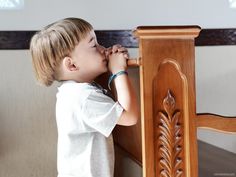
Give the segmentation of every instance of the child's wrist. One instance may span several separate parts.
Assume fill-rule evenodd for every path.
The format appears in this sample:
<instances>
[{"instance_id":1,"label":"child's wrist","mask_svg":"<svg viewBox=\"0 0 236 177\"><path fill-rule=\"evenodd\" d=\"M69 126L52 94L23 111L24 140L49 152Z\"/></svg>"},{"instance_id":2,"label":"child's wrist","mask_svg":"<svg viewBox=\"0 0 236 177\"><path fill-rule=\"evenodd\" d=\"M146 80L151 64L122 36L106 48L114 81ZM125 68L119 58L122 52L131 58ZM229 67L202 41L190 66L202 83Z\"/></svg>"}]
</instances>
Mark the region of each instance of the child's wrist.
<instances>
[{"instance_id":1,"label":"child's wrist","mask_svg":"<svg viewBox=\"0 0 236 177\"><path fill-rule=\"evenodd\" d=\"M121 71L126 71L126 68L121 68L117 69L114 69L110 71L112 75L113 73L113 75Z\"/></svg>"},{"instance_id":2,"label":"child's wrist","mask_svg":"<svg viewBox=\"0 0 236 177\"><path fill-rule=\"evenodd\" d=\"M128 75L127 71L125 70L121 70L113 74L109 77L108 83L108 87L111 91L111 84L114 79L121 75Z\"/></svg>"}]
</instances>

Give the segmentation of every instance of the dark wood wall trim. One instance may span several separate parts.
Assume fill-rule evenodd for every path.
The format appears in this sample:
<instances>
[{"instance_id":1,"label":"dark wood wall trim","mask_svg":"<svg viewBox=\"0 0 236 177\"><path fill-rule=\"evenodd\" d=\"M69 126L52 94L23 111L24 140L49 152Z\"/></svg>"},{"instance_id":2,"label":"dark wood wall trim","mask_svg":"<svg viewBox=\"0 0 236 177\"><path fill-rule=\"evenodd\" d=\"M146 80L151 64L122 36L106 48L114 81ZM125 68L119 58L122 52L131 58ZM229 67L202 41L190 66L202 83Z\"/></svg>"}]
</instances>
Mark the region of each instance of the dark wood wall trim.
<instances>
[{"instance_id":1,"label":"dark wood wall trim","mask_svg":"<svg viewBox=\"0 0 236 177\"><path fill-rule=\"evenodd\" d=\"M206 46L223 45L236 45L236 28L229 28L227 29L202 29L200 33L198 38L196 38L195 45L198 46Z\"/></svg>"},{"instance_id":2,"label":"dark wood wall trim","mask_svg":"<svg viewBox=\"0 0 236 177\"><path fill-rule=\"evenodd\" d=\"M227 45L236 45L236 28L230 28L226 29L202 29L198 38L196 38L195 45L198 46L204 46ZM138 41L134 38L132 34L132 30L97 30L96 32L98 40L98 42L106 47L110 46L114 44L120 44L128 48L137 48L138 44ZM25 49L29 49L29 43L31 38L36 31L0 31L0 49L5 49L3 50L11 49L15 50L17 49L21 50Z\"/></svg>"},{"instance_id":3,"label":"dark wood wall trim","mask_svg":"<svg viewBox=\"0 0 236 177\"><path fill-rule=\"evenodd\" d=\"M0 49L28 49L29 47L29 43L31 38L35 32L36 31L0 31Z\"/></svg>"}]
</instances>

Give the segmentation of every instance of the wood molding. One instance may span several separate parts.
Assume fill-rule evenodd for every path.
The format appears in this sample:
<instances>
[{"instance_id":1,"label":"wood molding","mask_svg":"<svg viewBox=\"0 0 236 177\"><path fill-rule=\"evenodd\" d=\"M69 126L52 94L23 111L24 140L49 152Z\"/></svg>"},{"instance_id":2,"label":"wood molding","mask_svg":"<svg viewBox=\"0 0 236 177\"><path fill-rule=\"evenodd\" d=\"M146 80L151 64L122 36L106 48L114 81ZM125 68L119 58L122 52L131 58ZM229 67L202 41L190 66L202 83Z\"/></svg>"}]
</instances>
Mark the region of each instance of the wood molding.
<instances>
[{"instance_id":1,"label":"wood molding","mask_svg":"<svg viewBox=\"0 0 236 177\"><path fill-rule=\"evenodd\" d=\"M134 35L137 36L141 36L140 39L155 39L160 38L165 39L163 38L171 39L169 38L176 39L182 39L190 38L194 37L194 38L198 36L201 29L199 26L143 26L139 27L136 27L138 28L134 31Z\"/></svg>"},{"instance_id":2,"label":"wood molding","mask_svg":"<svg viewBox=\"0 0 236 177\"><path fill-rule=\"evenodd\" d=\"M198 38L195 39L195 45L198 46L209 46L226 45L236 45L236 28L225 28L220 29L205 29L201 30L201 31Z\"/></svg>"},{"instance_id":3,"label":"wood molding","mask_svg":"<svg viewBox=\"0 0 236 177\"><path fill-rule=\"evenodd\" d=\"M97 30L95 32L97 36L98 42L102 45L106 47L116 44L120 44L128 48L137 48L138 44L136 39L134 38L132 30ZM0 31L0 49L4 49L19 50L29 49L29 45L31 37L37 32L35 31Z\"/></svg>"},{"instance_id":4,"label":"wood molding","mask_svg":"<svg viewBox=\"0 0 236 177\"><path fill-rule=\"evenodd\" d=\"M202 114L197 114L196 118L197 126L197 127L201 128L205 128L214 130L227 133L235 133L236 131L236 117L227 117L213 114L205 113L200 113Z\"/></svg>"},{"instance_id":5,"label":"wood molding","mask_svg":"<svg viewBox=\"0 0 236 177\"><path fill-rule=\"evenodd\" d=\"M0 31L0 49L6 49L4 50L14 49L12 50L18 49L20 50L29 49L29 45L31 37L34 35L35 31Z\"/></svg>"},{"instance_id":6,"label":"wood molding","mask_svg":"<svg viewBox=\"0 0 236 177\"><path fill-rule=\"evenodd\" d=\"M227 28L223 29L202 29L199 36L195 39L195 45L198 46L204 46L227 45L236 45L236 28ZM96 30L97 37L100 44L105 46L106 47L110 46L114 44L120 44L128 48L137 48L138 46L138 40L134 38L132 30ZM20 50L29 49L29 43L31 38L36 31L26 31L20 30L22 31L0 31L0 49L10 50Z\"/></svg>"}]
</instances>

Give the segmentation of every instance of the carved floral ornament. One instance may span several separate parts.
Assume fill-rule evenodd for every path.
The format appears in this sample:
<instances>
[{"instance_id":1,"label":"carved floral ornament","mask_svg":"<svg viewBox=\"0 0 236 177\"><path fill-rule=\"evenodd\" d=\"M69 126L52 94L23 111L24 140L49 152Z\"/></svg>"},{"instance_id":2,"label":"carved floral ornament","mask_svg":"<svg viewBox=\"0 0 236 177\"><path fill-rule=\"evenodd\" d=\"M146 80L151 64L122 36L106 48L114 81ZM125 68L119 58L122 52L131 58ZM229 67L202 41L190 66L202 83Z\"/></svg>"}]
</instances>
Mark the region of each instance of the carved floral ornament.
<instances>
[{"instance_id":1,"label":"carved floral ornament","mask_svg":"<svg viewBox=\"0 0 236 177\"><path fill-rule=\"evenodd\" d=\"M160 130L159 131L158 141L157 143L159 144L158 149L158 153L160 153L159 172L156 172L162 177L178 177L183 176L183 168L182 170L183 161L181 156L182 148L181 124L179 123L181 112L177 109L176 108L176 104L175 99L172 95L170 90L167 91L167 95L164 99L163 102L163 106L164 110L159 112L158 113L158 125Z\"/></svg>"}]
</instances>

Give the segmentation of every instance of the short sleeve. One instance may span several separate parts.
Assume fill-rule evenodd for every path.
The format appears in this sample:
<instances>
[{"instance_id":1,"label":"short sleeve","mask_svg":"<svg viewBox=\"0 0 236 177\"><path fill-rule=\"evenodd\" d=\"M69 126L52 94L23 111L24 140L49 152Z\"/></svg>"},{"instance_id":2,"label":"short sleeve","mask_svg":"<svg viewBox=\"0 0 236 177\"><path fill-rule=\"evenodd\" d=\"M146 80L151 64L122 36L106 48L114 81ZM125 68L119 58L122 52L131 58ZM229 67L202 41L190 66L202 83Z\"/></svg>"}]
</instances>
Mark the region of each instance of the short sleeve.
<instances>
[{"instance_id":1,"label":"short sleeve","mask_svg":"<svg viewBox=\"0 0 236 177\"><path fill-rule=\"evenodd\" d=\"M83 118L82 118L85 124L91 128L99 132L105 136L108 137L111 133L118 121L123 111L122 107L118 102L114 102L114 100L108 96L103 94L102 92L94 91L92 91L85 101L82 107Z\"/></svg>"}]
</instances>

